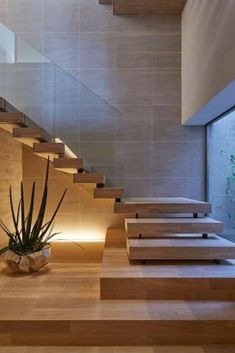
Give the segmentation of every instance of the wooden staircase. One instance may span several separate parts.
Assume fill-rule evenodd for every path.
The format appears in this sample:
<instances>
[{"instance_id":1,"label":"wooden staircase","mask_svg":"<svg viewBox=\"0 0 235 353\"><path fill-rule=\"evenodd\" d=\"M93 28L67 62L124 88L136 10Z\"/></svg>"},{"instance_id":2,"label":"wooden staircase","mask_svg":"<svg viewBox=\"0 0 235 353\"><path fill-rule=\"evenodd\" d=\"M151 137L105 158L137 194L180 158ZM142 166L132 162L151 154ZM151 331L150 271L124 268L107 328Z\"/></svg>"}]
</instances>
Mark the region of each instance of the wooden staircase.
<instances>
[{"instance_id":1,"label":"wooden staircase","mask_svg":"<svg viewBox=\"0 0 235 353\"><path fill-rule=\"evenodd\" d=\"M42 129L4 100L0 98L0 127L12 132L14 138L32 147L34 153L44 158L50 157L54 168L73 175L73 182L94 184L94 198L115 199L114 212L126 217L125 223L126 227L116 239L116 232L108 234L105 247L100 285L100 296L102 300L85 298L77 301L77 292L68 297L68 301L52 300L49 292L49 301L43 299L22 312L17 303L9 318L9 310L5 310L0 319L0 337L14 345L26 345L30 341L32 346L40 345L42 336L44 345L72 346L87 345L111 346L116 345L169 345L235 344L235 274L233 262L215 264L212 260L235 259L235 244L225 240L216 234L223 231L222 223L204 216L211 211L211 205L205 202L179 198L125 199L123 187L105 187L105 174L85 169L83 159L73 155L64 143L51 137Z\"/></svg>"},{"instance_id":2,"label":"wooden staircase","mask_svg":"<svg viewBox=\"0 0 235 353\"><path fill-rule=\"evenodd\" d=\"M123 188L105 187L105 175L102 173L89 171L85 168L83 159L75 156L71 151L64 143L57 139L55 139L43 129L35 124L32 120L21 112L20 112L2 97L0 99L0 127L12 133L13 137L22 143L32 147L34 153L39 156L45 158L49 157L54 168L73 175L73 179L74 183L85 184L94 184L94 198L115 199L120 202L120 198L124 196L124 192Z\"/></svg>"}]
</instances>

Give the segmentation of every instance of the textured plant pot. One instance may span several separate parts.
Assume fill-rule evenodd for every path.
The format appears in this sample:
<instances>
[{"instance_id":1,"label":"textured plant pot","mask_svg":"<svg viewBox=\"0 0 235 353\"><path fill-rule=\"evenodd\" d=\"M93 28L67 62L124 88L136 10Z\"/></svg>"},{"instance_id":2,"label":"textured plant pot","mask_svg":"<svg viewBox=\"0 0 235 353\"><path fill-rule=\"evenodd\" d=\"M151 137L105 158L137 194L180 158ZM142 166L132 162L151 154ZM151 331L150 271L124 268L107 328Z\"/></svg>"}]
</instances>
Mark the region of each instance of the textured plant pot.
<instances>
[{"instance_id":1,"label":"textured plant pot","mask_svg":"<svg viewBox=\"0 0 235 353\"><path fill-rule=\"evenodd\" d=\"M47 247L42 250L28 255L21 256L12 251L8 250L2 255L2 259L6 262L9 268L12 272L19 272L30 273L39 271L41 268L48 264L51 251L50 247Z\"/></svg>"}]
</instances>

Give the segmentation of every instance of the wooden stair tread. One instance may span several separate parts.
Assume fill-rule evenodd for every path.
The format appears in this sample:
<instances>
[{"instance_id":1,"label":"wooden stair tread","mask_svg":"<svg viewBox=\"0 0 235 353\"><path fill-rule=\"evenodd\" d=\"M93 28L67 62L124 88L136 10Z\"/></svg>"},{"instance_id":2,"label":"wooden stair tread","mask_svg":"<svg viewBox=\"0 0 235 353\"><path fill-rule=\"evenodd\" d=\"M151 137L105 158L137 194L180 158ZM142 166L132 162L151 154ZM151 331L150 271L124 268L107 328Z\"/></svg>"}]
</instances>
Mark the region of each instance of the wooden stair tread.
<instances>
[{"instance_id":1,"label":"wooden stair tread","mask_svg":"<svg viewBox=\"0 0 235 353\"><path fill-rule=\"evenodd\" d=\"M13 137L15 138L22 143L32 147L34 143L49 141L51 140L51 137L50 136L46 134L45 130L41 128L17 127L18 128L13 128L12 134L13 132Z\"/></svg>"},{"instance_id":2,"label":"wooden stair tread","mask_svg":"<svg viewBox=\"0 0 235 353\"><path fill-rule=\"evenodd\" d=\"M10 132L12 132L13 128L26 125L25 124L25 117L23 113L17 112L0 112L0 124L1 128Z\"/></svg>"},{"instance_id":3,"label":"wooden stair tread","mask_svg":"<svg viewBox=\"0 0 235 353\"><path fill-rule=\"evenodd\" d=\"M63 157L65 158L54 158L53 162L53 166L54 168L68 173L75 174L79 169L83 168L83 159L79 158L69 158Z\"/></svg>"},{"instance_id":4,"label":"wooden stair tread","mask_svg":"<svg viewBox=\"0 0 235 353\"><path fill-rule=\"evenodd\" d=\"M98 183L104 184L105 182L105 177L103 173L96 172L93 172L89 173L80 173L74 174L74 183L89 183L100 184Z\"/></svg>"},{"instance_id":5,"label":"wooden stair tread","mask_svg":"<svg viewBox=\"0 0 235 353\"><path fill-rule=\"evenodd\" d=\"M125 0L113 0L113 13L116 15L134 15L155 14L181 14L185 5L186 0Z\"/></svg>"},{"instance_id":6,"label":"wooden stair tread","mask_svg":"<svg viewBox=\"0 0 235 353\"><path fill-rule=\"evenodd\" d=\"M123 188L119 187L105 187L101 188L98 188L94 189L94 198L101 198L106 199L111 198L120 199L124 196L124 192Z\"/></svg>"},{"instance_id":7,"label":"wooden stair tread","mask_svg":"<svg viewBox=\"0 0 235 353\"><path fill-rule=\"evenodd\" d=\"M140 219L132 218L125 218L125 225L128 236L132 234L144 234L153 235L159 233L223 233L223 223L219 221L207 217L201 218L146 218L147 219L139 218Z\"/></svg>"},{"instance_id":8,"label":"wooden stair tread","mask_svg":"<svg viewBox=\"0 0 235 353\"><path fill-rule=\"evenodd\" d=\"M115 203L115 213L176 213L211 213L211 207L210 203L194 200L183 198L125 198L119 203Z\"/></svg>"},{"instance_id":9,"label":"wooden stair tread","mask_svg":"<svg viewBox=\"0 0 235 353\"><path fill-rule=\"evenodd\" d=\"M229 241L214 235L207 239L132 239L127 239L127 249L130 260L145 260L149 259L156 260L199 260L203 259L207 260L228 259L235 259L235 244Z\"/></svg>"},{"instance_id":10,"label":"wooden stair tread","mask_svg":"<svg viewBox=\"0 0 235 353\"><path fill-rule=\"evenodd\" d=\"M46 157L46 156L51 154L52 156L57 155L63 155L65 152L65 145L62 143L52 143L45 142L41 143L34 143L33 145L33 149L34 153L41 155Z\"/></svg>"},{"instance_id":11,"label":"wooden stair tread","mask_svg":"<svg viewBox=\"0 0 235 353\"><path fill-rule=\"evenodd\" d=\"M207 248L216 247L230 247L235 248L235 243L232 242L216 235L217 234L210 234L208 238L209 239L203 239L199 237L190 239L191 238L186 238L180 239L182 238L168 239L128 239L129 246L143 248L150 247L148 248L157 247L174 247L174 248L178 247L182 248L209 247Z\"/></svg>"}]
</instances>

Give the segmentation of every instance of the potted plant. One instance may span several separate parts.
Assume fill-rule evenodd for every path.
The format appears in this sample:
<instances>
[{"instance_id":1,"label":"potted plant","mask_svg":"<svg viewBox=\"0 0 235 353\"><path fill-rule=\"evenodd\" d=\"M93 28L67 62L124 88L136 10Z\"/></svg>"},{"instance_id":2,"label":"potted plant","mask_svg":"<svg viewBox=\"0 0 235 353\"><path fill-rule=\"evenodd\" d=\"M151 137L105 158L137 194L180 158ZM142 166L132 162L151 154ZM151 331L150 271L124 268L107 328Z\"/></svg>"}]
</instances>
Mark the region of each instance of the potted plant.
<instances>
[{"instance_id":1,"label":"potted plant","mask_svg":"<svg viewBox=\"0 0 235 353\"><path fill-rule=\"evenodd\" d=\"M14 229L10 230L4 222L0 219L0 226L7 236L9 240L7 246L0 250L0 254L3 260L5 260L12 271L31 272L35 272L47 264L50 254L50 241L57 233L53 233L54 223L55 218L65 196L67 189L64 192L50 220L46 222L44 222L47 203L48 191L49 159L48 157L44 188L40 206L36 218L34 218L35 198L35 182L33 183L31 193L29 209L27 213L25 211L25 197L23 183L21 183L21 197L16 211L13 204L12 188L10 186L9 198L10 196L10 208Z\"/></svg>"}]
</instances>

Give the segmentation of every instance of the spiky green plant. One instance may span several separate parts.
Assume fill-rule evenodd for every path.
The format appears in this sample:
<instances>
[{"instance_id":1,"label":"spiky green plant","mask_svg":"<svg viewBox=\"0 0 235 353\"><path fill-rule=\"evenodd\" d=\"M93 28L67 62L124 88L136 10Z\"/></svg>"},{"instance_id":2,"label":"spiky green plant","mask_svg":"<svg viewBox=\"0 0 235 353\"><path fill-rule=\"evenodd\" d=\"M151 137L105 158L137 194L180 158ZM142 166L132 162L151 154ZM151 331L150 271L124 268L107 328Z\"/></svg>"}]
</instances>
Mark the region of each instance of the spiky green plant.
<instances>
[{"instance_id":1,"label":"spiky green plant","mask_svg":"<svg viewBox=\"0 0 235 353\"><path fill-rule=\"evenodd\" d=\"M49 161L48 157L44 188L41 202L39 210L35 221L33 221L35 204L35 181L32 186L31 197L28 213L25 212L25 196L23 184L21 182L21 197L16 211L13 203L12 188L10 187L9 195L10 199L10 208L14 229L12 232L2 220L0 220L0 226L3 230L9 239L8 245L0 250L0 255L8 250L11 250L20 255L25 255L39 251L49 244L50 240L59 233L53 233L54 223L55 218L64 199L67 190L66 188L52 216L48 222L44 222L47 203L48 193Z\"/></svg>"}]
</instances>

